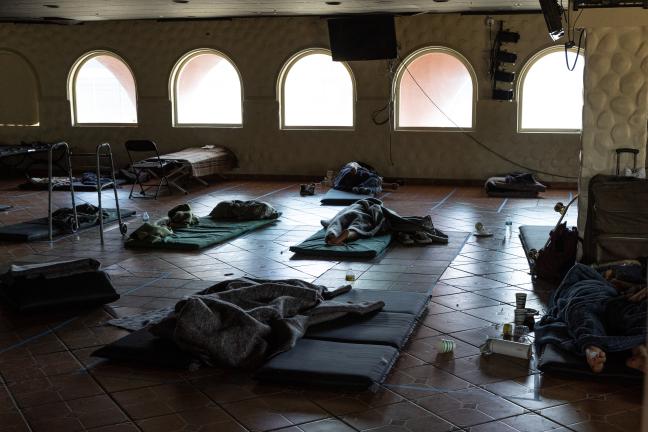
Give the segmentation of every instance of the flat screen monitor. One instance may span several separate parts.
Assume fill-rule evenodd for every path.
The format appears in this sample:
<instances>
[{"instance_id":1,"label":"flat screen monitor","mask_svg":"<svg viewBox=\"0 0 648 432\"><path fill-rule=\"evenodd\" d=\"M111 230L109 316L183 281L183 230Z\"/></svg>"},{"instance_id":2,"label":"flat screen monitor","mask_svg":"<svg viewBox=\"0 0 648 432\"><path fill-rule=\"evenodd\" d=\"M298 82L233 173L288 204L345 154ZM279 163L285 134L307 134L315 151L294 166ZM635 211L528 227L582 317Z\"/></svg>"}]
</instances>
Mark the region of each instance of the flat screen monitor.
<instances>
[{"instance_id":1,"label":"flat screen monitor","mask_svg":"<svg viewBox=\"0 0 648 432\"><path fill-rule=\"evenodd\" d=\"M397 47L394 18L392 15L366 15L353 17L328 19L330 45L334 61L373 60L384 59L393 59L397 57Z\"/></svg>"},{"instance_id":2,"label":"flat screen monitor","mask_svg":"<svg viewBox=\"0 0 648 432\"><path fill-rule=\"evenodd\" d=\"M548 28L549 36L555 41L561 38L564 34L564 30L562 20L562 9L556 0L540 0L541 8Z\"/></svg>"}]
</instances>

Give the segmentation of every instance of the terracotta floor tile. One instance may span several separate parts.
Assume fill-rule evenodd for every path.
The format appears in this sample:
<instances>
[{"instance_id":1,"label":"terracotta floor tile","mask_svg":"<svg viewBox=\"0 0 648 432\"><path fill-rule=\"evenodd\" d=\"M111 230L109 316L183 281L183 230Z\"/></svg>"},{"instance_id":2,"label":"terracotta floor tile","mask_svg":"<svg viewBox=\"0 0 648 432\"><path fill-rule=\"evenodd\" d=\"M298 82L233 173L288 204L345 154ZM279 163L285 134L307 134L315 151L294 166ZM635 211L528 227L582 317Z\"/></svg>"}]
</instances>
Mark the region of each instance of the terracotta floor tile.
<instances>
[{"instance_id":1,"label":"terracotta floor tile","mask_svg":"<svg viewBox=\"0 0 648 432\"><path fill-rule=\"evenodd\" d=\"M223 408L239 422L252 431L263 431L311 422L329 417L327 413L317 405L298 395L281 394L271 397L263 397L224 404Z\"/></svg>"},{"instance_id":2,"label":"terracotta floor tile","mask_svg":"<svg viewBox=\"0 0 648 432\"><path fill-rule=\"evenodd\" d=\"M309 423L302 424L298 426L294 426L277 430L276 432L352 432L356 430L337 419L325 419Z\"/></svg>"},{"instance_id":3,"label":"terracotta floor tile","mask_svg":"<svg viewBox=\"0 0 648 432\"><path fill-rule=\"evenodd\" d=\"M312 390L305 392L304 396L315 403L328 412L336 416L341 416L370 409L384 406L395 403L401 402L403 398L393 391L381 385L380 388L354 392L350 391L345 392L341 391Z\"/></svg>"},{"instance_id":4,"label":"terracotta floor tile","mask_svg":"<svg viewBox=\"0 0 648 432\"><path fill-rule=\"evenodd\" d=\"M34 431L75 431L122 423L129 420L114 402L107 396L101 395L87 398L77 399L66 402L60 402L27 408L23 411L30 425Z\"/></svg>"},{"instance_id":5,"label":"terracotta floor tile","mask_svg":"<svg viewBox=\"0 0 648 432\"><path fill-rule=\"evenodd\" d=\"M111 393L115 400L130 417L137 420L194 409L205 408L213 406L213 403L203 394L194 388L187 384L169 384L164 385Z\"/></svg>"},{"instance_id":6,"label":"terracotta floor tile","mask_svg":"<svg viewBox=\"0 0 648 432\"><path fill-rule=\"evenodd\" d=\"M442 333L451 333L471 329L483 327L490 325L489 322L479 318L471 316L462 312L457 311L455 312L445 313L438 315L433 315L425 317L423 321L425 325L430 327Z\"/></svg>"},{"instance_id":7,"label":"terracotta floor tile","mask_svg":"<svg viewBox=\"0 0 648 432\"><path fill-rule=\"evenodd\" d=\"M138 426L145 432L179 432L193 430L212 430L222 432L243 432L246 430L222 409L216 406L208 406L200 408L188 410L167 415L160 416L138 421Z\"/></svg>"},{"instance_id":8,"label":"terracotta floor tile","mask_svg":"<svg viewBox=\"0 0 648 432\"><path fill-rule=\"evenodd\" d=\"M468 428L468 432L546 432L550 431L557 432L567 431L567 429L558 424L536 414L530 413L503 419L500 421L492 422L479 425Z\"/></svg>"},{"instance_id":9,"label":"terracotta floor tile","mask_svg":"<svg viewBox=\"0 0 648 432\"><path fill-rule=\"evenodd\" d=\"M417 400L417 404L444 418L448 421L460 427L467 427L525 413L525 409L489 392L476 388L466 389L434 394Z\"/></svg>"},{"instance_id":10,"label":"terracotta floor tile","mask_svg":"<svg viewBox=\"0 0 648 432\"><path fill-rule=\"evenodd\" d=\"M51 376L53 377L43 377L30 380L21 381L10 385L10 390L20 407L26 407L75 399L102 394L105 392L96 383L88 373L79 373Z\"/></svg>"},{"instance_id":11,"label":"terracotta floor tile","mask_svg":"<svg viewBox=\"0 0 648 432\"><path fill-rule=\"evenodd\" d=\"M400 403L389 405L381 409L375 409L352 415L343 417L344 421L360 431L377 430L383 430L409 432L444 432L453 430L454 426L446 421L426 410L409 402L405 401Z\"/></svg>"}]
</instances>

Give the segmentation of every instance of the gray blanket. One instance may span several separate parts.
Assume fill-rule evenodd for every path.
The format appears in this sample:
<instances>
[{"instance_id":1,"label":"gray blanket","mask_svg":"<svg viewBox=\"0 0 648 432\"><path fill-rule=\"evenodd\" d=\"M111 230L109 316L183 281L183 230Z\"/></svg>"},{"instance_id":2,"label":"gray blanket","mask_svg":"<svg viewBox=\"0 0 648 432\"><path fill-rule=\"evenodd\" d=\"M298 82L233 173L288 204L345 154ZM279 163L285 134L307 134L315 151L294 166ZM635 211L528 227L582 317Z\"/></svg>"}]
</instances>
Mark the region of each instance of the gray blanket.
<instances>
[{"instance_id":1,"label":"gray blanket","mask_svg":"<svg viewBox=\"0 0 648 432\"><path fill-rule=\"evenodd\" d=\"M414 234L420 232L428 234L438 242L447 243L447 235L434 228L430 215L424 217L414 216L401 216L394 211L385 207L381 201L375 198L368 198L359 201L343 209L330 220L321 222L326 231L326 238L332 237L337 238L346 230L355 232L359 238L369 238L380 234L401 232Z\"/></svg>"},{"instance_id":2,"label":"gray blanket","mask_svg":"<svg viewBox=\"0 0 648 432\"><path fill-rule=\"evenodd\" d=\"M248 368L255 368L270 357L290 349L303 335L309 326L351 314L364 314L382 309L384 302L343 303L332 300L335 296L351 289L348 285L331 292L325 287L298 280L282 280L276 281L241 278L222 282L177 303L175 307L125 319L110 320L111 324L134 331L147 326L153 334L171 340L184 350L190 352L206 364Z\"/></svg>"}]
</instances>

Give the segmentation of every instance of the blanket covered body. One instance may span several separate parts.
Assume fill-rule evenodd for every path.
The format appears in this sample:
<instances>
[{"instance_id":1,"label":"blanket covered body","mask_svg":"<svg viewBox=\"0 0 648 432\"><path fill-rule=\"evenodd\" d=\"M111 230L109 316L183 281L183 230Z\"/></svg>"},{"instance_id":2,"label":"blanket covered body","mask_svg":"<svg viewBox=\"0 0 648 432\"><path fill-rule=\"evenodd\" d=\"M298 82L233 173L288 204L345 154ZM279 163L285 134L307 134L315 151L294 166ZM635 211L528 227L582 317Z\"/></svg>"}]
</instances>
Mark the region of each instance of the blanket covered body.
<instances>
[{"instance_id":1,"label":"blanket covered body","mask_svg":"<svg viewBox=\"0 0 648 432\"><path fill-rule=\"evenodd\" d=\"M333 187L336 189L365 195L378 194L382 191L382 177L380 177L373 167L361 162L350 162L343 166L333 181Z\"/></svg>"},{"instance_id":2,"label":"blanket covered body","mask_svg":"<svg viewBox=\"0 0 648 432\"><path fill-rule=\"evenodd\" d=\"M540 347L550 343L575 354L583 356L588 346L595 346L608 353L625 351L644 343L646 339L646 320L647 316L646 301L632 302L618 293L616 289L593 268L577 263L569 272L552 296L551 307L547 313L535 327L536 344Z\"/></svg>"},{"instance_id":3,"label":"blanket covered body","mask_svg":"<svg viewBox=\"0 0 648 432\"><path fill-rule=\"evenodd\" d=\"M182 349L191 353L206 364L248 368L257 367L268 358L292 348L310 326L352 314L365 314L382 309L384 303L380 301L361 303L335 302L332 297L350 290L350 285L331 292L325 287L298 280L280 280L276 281L246 278L220 282L177 303L174 308L168 308L133 317L111 320L110 324L131 330L138 330L148 326L151 333L172 341Z\"/></svg>"},{"instance_id":4,"label":"blanket covered body","mask_svg":"<svg viewBox=\"0 0 648 432\"><path fill-rule=\"evenodd\" d=\"M381 201L375 198L368 198L356 202L342 210L330 220L321 222L326 230L326 238L338 238L345 230L352 231L360 238L368 238L387 233L412 233L423 232L427 233L438 241L447 243L447 235L434 228L430 216L421 217L415 216L404 217L385 207Z\"/></svg>"}]
</instances>

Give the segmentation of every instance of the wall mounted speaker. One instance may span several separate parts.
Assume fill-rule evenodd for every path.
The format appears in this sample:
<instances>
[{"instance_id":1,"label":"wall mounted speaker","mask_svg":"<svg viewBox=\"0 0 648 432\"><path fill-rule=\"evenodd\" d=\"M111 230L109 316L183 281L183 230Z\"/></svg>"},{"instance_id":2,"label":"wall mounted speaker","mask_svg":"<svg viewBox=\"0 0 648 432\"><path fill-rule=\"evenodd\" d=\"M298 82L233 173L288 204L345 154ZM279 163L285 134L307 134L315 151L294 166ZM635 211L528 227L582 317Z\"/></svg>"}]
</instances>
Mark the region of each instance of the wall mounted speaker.
<instances>
[{"instance_id":1,"label":"wall mounted speaker","mask_svg":"<svg viewBox=\"0 0 648 432\"><path fill-rule=\"evenodd\" d=\"M493 94L492 96L494 100L508 101L512 101L513 99L514 94L513 90L512 90L493 89Z\"/></svg>"},{"instance_id":2,"label":"wall mounted speaker","mask_svg":"<svg viewBox=\"0 0 648 432\"><path fill-rule=\"evenodd\" d=\"M503 82L510 83L514 82L515 78L515 72L510 72L501 70L497 70L494 75L495 80L498 81Z\"/></svg>"},{"instance_id":3,"label":"wall mounted speaker","mask_svg":"<svg viewBox=\"0 0 648 432\"><path fill-rule=\"evenodd\" d=\"M497 54L497 60L501 62L510 63L515 63L517 59L517 54L508 52L506 51L498 51Z\"/></svg>"}]
</instances>

